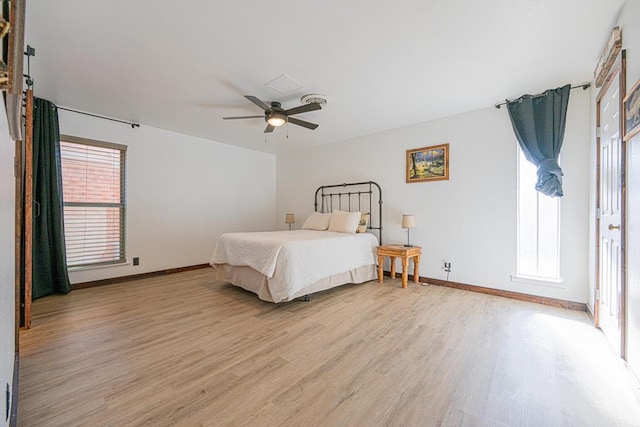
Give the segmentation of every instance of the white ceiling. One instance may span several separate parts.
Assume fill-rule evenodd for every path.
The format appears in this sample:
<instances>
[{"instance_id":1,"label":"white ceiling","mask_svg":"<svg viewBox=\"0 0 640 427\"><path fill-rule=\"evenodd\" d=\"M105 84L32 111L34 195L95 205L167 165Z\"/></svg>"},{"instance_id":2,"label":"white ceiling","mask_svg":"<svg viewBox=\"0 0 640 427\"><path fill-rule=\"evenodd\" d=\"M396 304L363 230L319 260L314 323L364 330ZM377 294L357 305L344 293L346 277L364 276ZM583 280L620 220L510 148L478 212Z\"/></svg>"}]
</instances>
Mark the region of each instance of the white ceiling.
<instances>
[{"instance_id":1,"label":"white ceiling","mask_svg":"<svg viewBox=\"0 0 640 427\"><path fill-rule=\"evenodd\" d=\"M118 118L129 119L147 125L271 153L329 143L490 106L504 98L590 80L601 49L607 39L623 0L412 0L383 1L361 0L253 0L172 0L27 0L26 42L37 49L31 65L36 95L59 105ZM286 125L265 137L263 119L223 121L222 116L258 115L262 112L242 96L249 93L265 101L282 100L284 109L298 106L301 95L321 92L332 99L325 109L295 116L319 124L315 132L290 124L288 140ZM285 73L304 84L304 88L285 98L263 84Z\"/></svg>"}]
</instances>

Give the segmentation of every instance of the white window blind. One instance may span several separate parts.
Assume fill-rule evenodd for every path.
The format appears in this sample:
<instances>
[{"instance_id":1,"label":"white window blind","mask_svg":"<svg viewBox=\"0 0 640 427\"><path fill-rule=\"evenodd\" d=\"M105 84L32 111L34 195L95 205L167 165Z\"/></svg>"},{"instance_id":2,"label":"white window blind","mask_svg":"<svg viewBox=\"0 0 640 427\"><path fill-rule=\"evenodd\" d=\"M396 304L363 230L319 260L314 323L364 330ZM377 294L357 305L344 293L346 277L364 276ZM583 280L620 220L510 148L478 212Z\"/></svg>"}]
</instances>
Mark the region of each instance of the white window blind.
<instances>
[{"instance_id":1,"label":"white window blind","mask_svg":"<svg viewBox=\"0 0 640 427\"><path fill-rule=\"evenodd\" d=\"M125 215L126 211L125 174L125 161L126 147L119 145L66 136L61 136L60 148L63 184L64 218L67 266L72 267L119 263L125 261Z\"/></svg>"}]
</instances>

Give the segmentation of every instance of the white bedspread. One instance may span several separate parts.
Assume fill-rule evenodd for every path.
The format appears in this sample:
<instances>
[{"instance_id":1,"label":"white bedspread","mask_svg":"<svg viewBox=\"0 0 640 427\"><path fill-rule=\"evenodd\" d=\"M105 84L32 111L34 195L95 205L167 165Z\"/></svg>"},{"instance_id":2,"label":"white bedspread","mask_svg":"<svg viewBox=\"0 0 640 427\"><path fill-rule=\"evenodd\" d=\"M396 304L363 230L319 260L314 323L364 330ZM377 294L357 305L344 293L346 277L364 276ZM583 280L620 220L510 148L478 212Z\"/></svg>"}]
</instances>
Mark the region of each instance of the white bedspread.
<instances>
[{"instance_id":1,"label":"white bedspread","mask_svg":"<svg viewBox=\"0 0 640 427\"><path fill-rule=\"evenodd\" d=\"M376 237L369 233L348 234L324 231L298 230L292 231L238 233L227 233L221 236L216 245L211 261L211 265L226 264L237 266L248 266L268 277L269 287L274 302L284 301L290 296L321 279L367 265L375 264L375 249L378 243Z\"/></svg>"}]
</instances>

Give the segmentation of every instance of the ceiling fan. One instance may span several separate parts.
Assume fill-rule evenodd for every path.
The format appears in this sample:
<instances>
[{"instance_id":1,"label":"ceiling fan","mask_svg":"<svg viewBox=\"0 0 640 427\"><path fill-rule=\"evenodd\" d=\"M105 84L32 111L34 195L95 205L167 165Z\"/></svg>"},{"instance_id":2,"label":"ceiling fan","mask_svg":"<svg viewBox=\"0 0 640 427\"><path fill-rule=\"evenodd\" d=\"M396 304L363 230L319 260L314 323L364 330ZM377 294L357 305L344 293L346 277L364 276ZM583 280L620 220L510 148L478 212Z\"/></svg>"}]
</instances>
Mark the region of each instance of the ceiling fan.
<instances>
[{"instance_id":1,"label":"ceiling fan","mask_svg":"<svg viewBox=\"0 0 640 427\"><path fill-rule=\"evenodd\" d=\"M321 105L316 102L307 103L287 110L283 109L280 102L271 102L270 106L256 97L255 96L245 95L245 98L264 110L264 115L254 116L222 117L226 120L243 119L264 118L267 123L264 133L270 133L277 127L281 126L287 122L313 130L317 128L317 124L298 119L290 116L302 113L321 109Z\"/></svg>"}]
</instances>

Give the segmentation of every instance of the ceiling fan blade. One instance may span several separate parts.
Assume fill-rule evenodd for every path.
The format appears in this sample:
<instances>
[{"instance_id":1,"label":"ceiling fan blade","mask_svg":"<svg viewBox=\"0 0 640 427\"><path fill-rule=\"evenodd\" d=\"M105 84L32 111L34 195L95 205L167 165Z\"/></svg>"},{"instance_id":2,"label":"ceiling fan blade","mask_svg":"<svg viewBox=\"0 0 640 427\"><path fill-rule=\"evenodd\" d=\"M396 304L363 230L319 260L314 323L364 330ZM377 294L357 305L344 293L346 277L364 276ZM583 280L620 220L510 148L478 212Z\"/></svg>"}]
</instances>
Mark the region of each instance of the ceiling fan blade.
<instances>
[{"instance_id":1,"label":"ceiling fan blade","mask_svg":"<svg viewBox=\"0 0 640 427\"><path fill-rule=\"evenodd\" d=\"M243 119L248 119L259 118L263 118L264 120L264 115L259 115L261 116L242 116L228 117L224 117L222 118L226 120Z\"/></svg>"},{"instance_id":2,"label":"ceiling fan blade","mask_svg":"<svg viewBox=\"0 0 640 427\"><path fill-rule=\"evenodd\" d=\"M310 103L308 104L307 104L296 107L289 109L284 112L285 115L291 115L298 114L311 111L318 110L322 108L320 104L318 103Z\"/></svg>"},{"instance_id":3,"label":"ceiling fan blade","mask_svg":"<svg viewBox=\"0 0 640 427\"><path fill-rule=\"evenodd\" d=\"M264 132L265 133L269 133L274 131L275 127L269 124L268 124Z\"/></svg>"},{"instance_id":4,"label":"ceiling fan blade","mask_svg":"<svg viewBox=\"0 0 640 427\"><path fill-rule=\"evenodd\" d=\"M256 97L254 96L249 95L245 95L245 98L249 100L256 105L265 111L270 111L270 107L262 101Z\"/></svg>"},{"instance_id":5,"label":"ceiling fan blade","mask_svg":"<svg viewBox=\"0 0 640 427\"><path fill-rule=\"evenodd\" d=\"M290 117L289 116L288 121L288 122L313 130L314 130L319 126L316 124L312 123L302 120Z\"/></svg>"}]
</instances>

